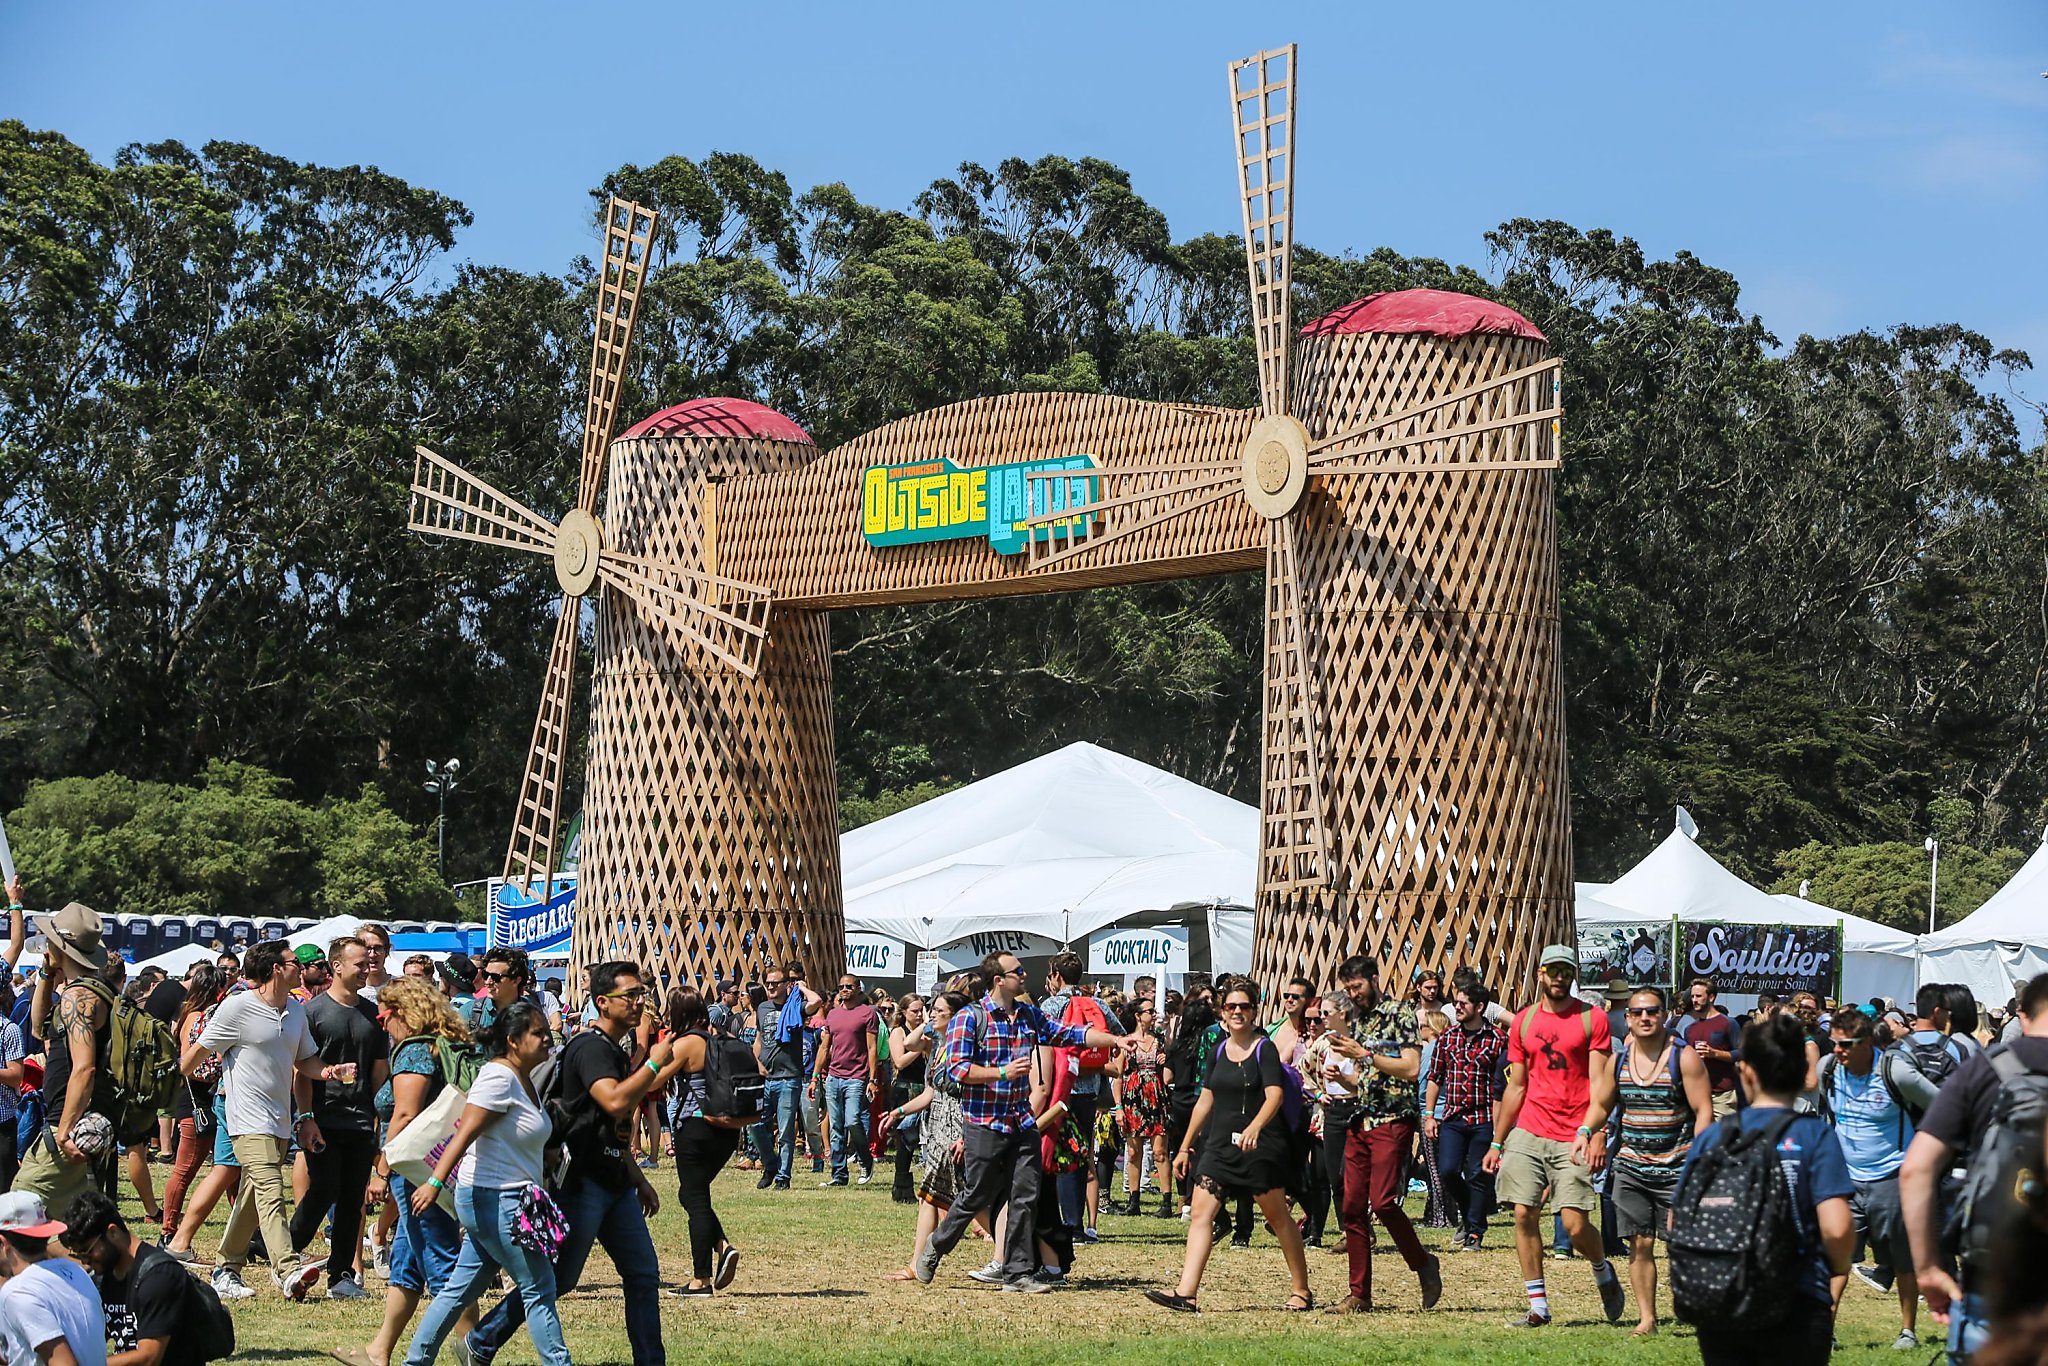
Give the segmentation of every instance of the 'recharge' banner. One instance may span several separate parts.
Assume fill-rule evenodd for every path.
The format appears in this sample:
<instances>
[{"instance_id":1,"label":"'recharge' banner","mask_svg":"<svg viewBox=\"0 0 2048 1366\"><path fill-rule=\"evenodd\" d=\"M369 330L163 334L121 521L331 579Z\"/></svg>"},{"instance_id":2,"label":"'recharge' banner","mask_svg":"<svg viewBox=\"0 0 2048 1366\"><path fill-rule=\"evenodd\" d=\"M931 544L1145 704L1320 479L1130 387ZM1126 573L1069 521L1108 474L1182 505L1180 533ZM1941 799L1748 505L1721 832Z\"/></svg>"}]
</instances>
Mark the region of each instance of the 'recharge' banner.
<instances>
[{"instance_id":1,"label":"'recharge' banner","mask_svg":"<svg viewBox=\"0 0 2048 1366\"><path fill-rule=\"evenodd\" d=\"M1712 978L1719 993L1755 994L1769 991L1781 997L1801 989L1824 997L1838 994L1841 965L1841 926L1775 925L1691 922L1680 926L1683 946L1679 983L1696 974Z\"/></svg>"}]
</instances>

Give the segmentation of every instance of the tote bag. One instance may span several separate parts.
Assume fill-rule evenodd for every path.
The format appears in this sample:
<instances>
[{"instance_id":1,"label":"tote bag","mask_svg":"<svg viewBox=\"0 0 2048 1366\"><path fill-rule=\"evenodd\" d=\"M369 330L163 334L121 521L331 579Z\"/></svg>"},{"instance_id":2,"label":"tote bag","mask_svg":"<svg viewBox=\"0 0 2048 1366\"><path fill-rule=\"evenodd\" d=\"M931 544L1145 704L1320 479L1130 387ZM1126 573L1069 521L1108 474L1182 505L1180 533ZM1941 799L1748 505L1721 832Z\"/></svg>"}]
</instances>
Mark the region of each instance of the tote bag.
<instances>
[{"instance_id":1,"label":"tote bag","mask_svg":"<svg viewBox=\"0 0 2048 1366\"><path fill-rule=\"evenodd\" d=\"M467 1100L467 1091L451 1084L443 1087L438 1096L395 1137L385 1143L385 1156L389 1165L415 1187L425 1186L433 1175L447 1144L451 1141ZM452 1218L456 1215L453 1187L438 1192L438 1202Z\"/></svg>"}]
</instances>

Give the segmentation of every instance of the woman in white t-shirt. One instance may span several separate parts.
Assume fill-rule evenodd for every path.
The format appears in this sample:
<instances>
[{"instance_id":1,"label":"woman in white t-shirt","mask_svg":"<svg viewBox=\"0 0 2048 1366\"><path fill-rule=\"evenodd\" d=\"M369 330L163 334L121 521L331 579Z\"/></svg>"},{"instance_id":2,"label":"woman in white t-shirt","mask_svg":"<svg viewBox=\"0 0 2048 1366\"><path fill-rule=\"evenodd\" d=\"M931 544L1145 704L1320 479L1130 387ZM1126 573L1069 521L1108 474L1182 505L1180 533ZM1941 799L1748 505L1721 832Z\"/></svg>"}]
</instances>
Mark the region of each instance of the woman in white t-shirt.
<instances>
[{"instance_id":1,"label":"woman in white t-shirt","mask_svg":"<svg viewBox=\"0 0 2048 1366\"><path fill-rule=\"evenodd\" d=\"M481 1037L488 1058L471 1087L457 1129L441 1156L432 1179L412 1194L415 1210L423 1215L454 1176L457 1212L466 1236L455 1269L428 1309L410 1345L405 1366L429 1366L458 1316L477 1300L501 1267L512 1280L525 1305L527 1327L544 1366L572 1366L555 1306L556 1288L553 1264L540 1252L517 1244L512 1237L524 1188L543 1181L543 1152L552 1128L533 1091L530 1073L552 1050L547 1021L540 1009L524 1000L503 1009Z\"/></svg>"}]
</instances>

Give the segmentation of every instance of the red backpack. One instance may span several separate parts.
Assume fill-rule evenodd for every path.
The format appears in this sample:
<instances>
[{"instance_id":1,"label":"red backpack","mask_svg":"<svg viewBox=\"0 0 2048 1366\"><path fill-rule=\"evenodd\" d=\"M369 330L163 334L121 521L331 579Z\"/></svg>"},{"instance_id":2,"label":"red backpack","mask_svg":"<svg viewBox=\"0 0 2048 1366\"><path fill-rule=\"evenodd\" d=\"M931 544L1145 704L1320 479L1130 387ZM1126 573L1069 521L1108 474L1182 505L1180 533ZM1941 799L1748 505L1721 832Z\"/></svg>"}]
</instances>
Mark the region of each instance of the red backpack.
<instances>
[{"instance_id":1,"label":"red backpack","mask_svg":"<svg viewBox=\"0 0 2048 1366\"><path fill-rule=\"evenodd\" d=\"M1069 1026L1077 1024L1106 1033L1110 1031L1108 1018L1100 1003L1093 997L1076 994L1070 997L1063 1011L1060 1024ZM1097 1048L1074 1050L1082 1075L1101 1073L1109 1062L1110 1050Z\"/></svg>"}]
</instances>

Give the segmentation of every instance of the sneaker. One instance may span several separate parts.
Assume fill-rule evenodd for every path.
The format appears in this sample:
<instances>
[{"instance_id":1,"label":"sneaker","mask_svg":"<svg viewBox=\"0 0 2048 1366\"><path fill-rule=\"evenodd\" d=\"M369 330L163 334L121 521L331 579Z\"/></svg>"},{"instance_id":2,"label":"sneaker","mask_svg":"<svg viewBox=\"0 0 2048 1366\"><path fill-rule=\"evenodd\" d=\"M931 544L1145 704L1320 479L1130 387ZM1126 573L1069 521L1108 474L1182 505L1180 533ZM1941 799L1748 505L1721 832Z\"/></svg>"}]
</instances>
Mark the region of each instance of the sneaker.
<instances>
[{"instance_id":1,"label":"sneaker","mask_svg":"<svg viewBox=\"0 0 2048 1366\"><path fill-rule=\"evenodd\" d=\"M671 1288L666 1291L667 1296L683 1299L712 1297L714 1291L710 1285L694 1286L686 1285Z\"/></svg>"},{"instance_id":2,"label":"sneaker","mask_svg":"<svg viewBox=\"0 0 2048 1366\"><path fill-rule=\"evenodd\" d=\"M779 1191L787 1191L791 1189L791 1182L786 1179L778 1178L773 1181L773 1189Z\"/></svg>"},{"instance_id":3,"label":"sneaker","mask_svg":"<svg viewBox=\"0 0 2048 1366\"><path fill-rule=\"evenodd\" d=\"M1911 1330L1903 1330L1891 1345L1893 1350L1898 1351L1914 1350L1920 1345L1915 1333Z\"/></svg>"},{"instance_id":4,"label":"sneaker","mask_svg":"<svg viewBox=\"0 0 2048 1366\"><path fill-rule=\"evenodd\" d=\"M446 1346L458 1366L480 1366L465 1333L454 1332L446 1340ZM488 1366L488 1358L480 1365Z\"/></svg>"},{"instance_id":5,"label":"sneaker","mask_svg":"<svg viewBox=\"0 0 2048 1366\"><path fill-rule=\"evenodd\" d=\"M773 1173L764 1172L756 1183L756 1190L765 1190L776 1184L776 1179Z\"/></svg>"},{"instance_id":6,"label":"sneaker","mask_svg":"<svg viewBox=\"0 0 2048 1366\"><path fill-rule=\"evenodd\" d=\"M1876 1267L1858 1264L1852 1267L1853 1274L1861 1281L1873 1289L1887 1295L1891 1293L1894 1277L1887 1271L1881 1271Z\"/></svg>"},{"instance_id":7,"label":"sneaker","mask_svg":"<svg viewBox=\"0 0 2048 1366\"><path fill-rule=\"evenodd\" d=\"M1000 1284L1000 1290L1007 1293L1036 1294L1048 1293L1054 1289L1055 1285L1034 1275L1025 1275L1003 1280Z\"/></svg>"},{"instance_id":8,"label":"sneaker","mask_svg":"<svg viewBox=\"0 0 2048 1366\"><path fill-rule=\"evenodd\" d=\"M916 1280L921 1284L931 1284L940 1260L940 1255L928 1244L913 1261L912 1268Z\"/></svg>"},{"instance_id":9,"label":"sneaker","mask_svg":"<svg viewBox=\"0 0 2048 1366\"><path fill-rule=\"evenodd\" d=\"M968 1273L969 1278L980 1283L999 1285L1009 1279L1000 1259L993 1259L986 1264Z\"/></svg>"},{"instance_id":10,"label":"sneaker","mask_svg":"<svg viewBox=\"0 0 2048 1366\"><path fill-rule=\"evenodd\" d=\"M326 1272L325 1263L320 1261L308 1261L292 1272L290 1276L278 1278L280 1287L289 1299L299 1303L306 1300L313 1287Z\"/></svg>"},{"instance_id":11,"label":"sneaker","mask_svg":"<svg viewBox=\"0 0 2048 1366\"><path fill-rule=\"evenodd\" d=\"M159 1244L160 1249L175 1261L185 1264L191 1264L197 1260L196 1255L191 1249L178 1249L170 1246L167 1241Z\"/></svg>"},{"instance_id":12,"label":"sneaker","mask_svg":"<svg viewBox=\"0 0 2048 1366\"><path fill-rule=\"evenodd\" d=\"M359 1300L367 1298L367 1292L351 1277L346 1276L330 1285L326 1297L330 1300Z\"/></svg>"},{"instance_id":13,"label":"sneaker","mask_svg":"<svg viewBox=\"0 0 2048 1366\"><path fill-rule=\"evenodd\" d=\"M1065 1283L1065 1272L1057 1268L1041 1266L1032 1274L1051 1285L1057 1286Z\"/></svg>"},{"instance_id":14,"label":"sneaker","mask_svg":"<svg viewBox=\"0 0 2048 1366\"><path fill-rule=\"evenodd\" d=\"M1080 1240L1085 1243L1094 1244L1101 1242L1098 1230L1094 1227L1088 1227L1083 1229L1080 1235Z\"/></svg>"},{"instance_id":15,"label":"sneaker","mask_svg":"<svg viewBox=\"0 0 2048 1366\"><path fill-rule=\"evenodd\" d=\"M1252 1246L1249 1237L1233 1237L1231 1241L1232 1249L1247 1250Z\"/></svg>"},{"instance_id":16,"label":"sneaker","mask_svg":"<svg viewBox=\"0 0 2048 1366\"><path fill-rule=\"evenodd\" d=\"M1441 1297L1443 1289L1442 1270L1439 1258L1432 1255L1418 1273L1421 1291L1421 1307L1426 1310L1434 1307Z\"/></svg>"},{"instance_id":17,"label":"sneaker","mask_svg":"<svg viewBox=\"0 0 2048 1366\"><path fill-rule=\"evenodd\" d=\"M848 1186L848 1181L843 1178L830 1178L819 1183L819 1189L825 1189Z\"/></svg>"},{"instance_id":18,"label":"sneaker","mask_svg":"<svg viewBox=\"0 0 2048 1366\"><path fill-rule=\"evenodd\" d=\"M650 1155L641 1158L638 1164L641 1169L646 1170L655 1170L658 1166L658 1162L656 1158Z\"/></svg>"},{"instance_id":19,"label":"sneaker","mask_svg":"<svg viewBox=\"0 0 2048 1366\"><path fill-rule=\"evenodd\" d=\"M390 1250L388 1246L379 1246L373 1256L373 1273L380 1278L388 1280L390 1273Z\"/></svg>"},{"instance_id":20,"label":"sneaker","mask_svg":"<svg viewBox=\"0 0 2048 1366\"><path fill-rule=\"evenodd\" d=\"M864 1166L861 1171L856 1184L863 1186L870 1184L873 1177L873 1170L872 1166Z\"/></svg>"},{"instance_id":21,"label":"sneaker","mask_svg":"<svg viewBox=\"0 0 2048 1366\"><path fill-rule=\"evenodd\" d=\"M223 1267L214 1271L210 1279L216 1295L223 1300L244 1300L254 1297L255 1291L246 1285L237 1271Z\"/></svg>"},{"instance_id":22,"label":"sneaker","mask_svg":"<svg viewBox=\"0 0 2048 1366\"><path fill-rule=\"evenodd\" d=\"M1624 1290L1619 1277L1610 1263L1610 1275L1604 1280L1596 1280L1603 1310L1609 1323L1619 1322L1623 1316L1626 1302Z\"/></svg>"},{"instance_id":23,"label":"sneaker","mask_svg":"<svg viewBox=\"0 0 2048 1366\"><path fill-rule=\"evenodd\" d=\"M1527 1312L1523 1315L1507 1321L1506 1326L1510 1328L1527 1328L1532 1329L1550 1326L1551 1320L1549 1315L1539 1314L1532 1310Z\"/></svg>"}]
</instances>

